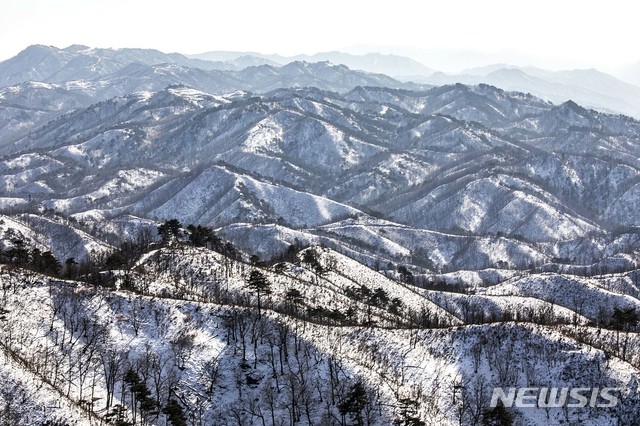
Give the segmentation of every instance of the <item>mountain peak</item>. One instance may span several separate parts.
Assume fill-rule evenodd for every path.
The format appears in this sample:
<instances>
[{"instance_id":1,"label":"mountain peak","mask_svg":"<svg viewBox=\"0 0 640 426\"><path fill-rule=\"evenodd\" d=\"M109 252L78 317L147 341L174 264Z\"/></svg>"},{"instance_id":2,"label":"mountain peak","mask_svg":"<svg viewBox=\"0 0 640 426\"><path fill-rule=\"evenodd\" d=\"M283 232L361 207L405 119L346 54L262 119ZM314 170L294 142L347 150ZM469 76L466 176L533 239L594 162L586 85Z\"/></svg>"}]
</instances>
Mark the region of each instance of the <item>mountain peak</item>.
<instances>
[{"instance_id":1,"label":"mountain peak","mask_svg":"<svg viewBox=\"0 0 640 426\"><path fill-rule=\"evenodd\" d=\"M54 54L60 52L60 49L54 46L45 45L41 44L35 44L29 46L21 51L16 56L5 61L6 62L10 61L13 59L18 59L28 57L32 57L35 55L47 55Z\"/></svg>"},{"instance_id":2,"label":"mountain peak","mask_svg":"<svg viewBox=\"0 0 640 426\"><path fill-rule=\"evenodd\" d=\"M488 74L488 76L525 76L529 77L528 76L524 71L518 68L500 68Z\"/></svg>"},{"instance_id":3,"label":"mountain peak","mask_svg":"<svg viewBox=\"0 0 640 426\"><path fill-rule=\"evenodd\" d=\"M306 74L314 71L318 71L336 67L339 67L328 61L311 62L304 60L295 61L283 66L282 71L288 74L296 73L297 74ZM348 70L345 66L344 68Z\"/></svg>"},{"instance_id":4,"label":"mountain peak","mask_svg":"<svg viewBox=\"0 0 640 426\"><path fill-rule=\"evenodd\" d=\"M78 44L74 44L62 49L64 51L72 53L79 53L85 51L92 49L91 48L85 45Z\"/></svg>"},{"instance_id":5,"label":"mountain peak","mask_svg":"<svg viewBox=\"0 0 640 426\"><path fill-rule=\"evenodd\" d=\"M560 110L570 110L578 113L583 114L588 112L588 110L579 105L575 102L573 100L569 100L559 105Z\"/></svg>"}]
</instances>

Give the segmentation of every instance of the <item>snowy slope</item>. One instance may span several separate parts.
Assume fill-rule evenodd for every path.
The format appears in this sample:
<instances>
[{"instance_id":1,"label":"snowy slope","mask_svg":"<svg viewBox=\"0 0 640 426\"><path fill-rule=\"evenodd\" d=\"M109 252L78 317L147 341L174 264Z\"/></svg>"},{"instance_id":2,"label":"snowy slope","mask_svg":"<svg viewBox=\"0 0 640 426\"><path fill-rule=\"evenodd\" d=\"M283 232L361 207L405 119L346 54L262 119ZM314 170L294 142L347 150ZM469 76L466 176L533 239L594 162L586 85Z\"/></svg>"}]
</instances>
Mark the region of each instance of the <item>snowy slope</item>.
<instances>
[{"instance_id":1,"label":"snowy slope","mask_svg":"<svg viewBox=\"0 0 640 426\"><path fill-rule=\"evenodd\" d=\"M638 345L631 345L621 354L613 331L588 325L585 319L570 309L553 307L540 299L487 294L472 296L407 288L331 250L313 248L325 272L313 272L302 251L299 264L287 264L281 272L260 268L272 285L271 295L263 295L261 317L257 314L256 295L246 287L249 266L204 249L175 246L146 253L132 271L117 271L119 287L134 286L133 291L98 288L36 275L20 286L22 271L2 269L0 280L9 290L0 327L1 349L17 358L2 377L10 395L19 395L23 388L27 398L19 411L24 418L77 420L79 424L92 424L87 413L93 411L96 423L119 404L125 405L122 416L144 418L150 424L164 424L166 417L131 404L129 385L123 379L125 371L135 371L153 399L165 406L172 396L193 423L216 424L261 422L290 424L294 415L297 424L339 423L338 405L357 381L363 382L371 410L363 408L372 425L389 425L402 414L399 401L405 397L418 402L416 414L428 424L470 424L481 419L494 386L590 386L622 388L622 403L613 409L543 408L509 410L521 424L560 424L564 421L590 425L627 424L637 410ZM361 285L386 291L389 296L403 301L400 316L388 310L364 304L344 289ZM330 307L334 312L352 309L356 314L344 324L305 312L303 307ZM46 377L62 395L61 406L43 411L52 391L32 384ZM422 327L404 327L403 321L414 308L429 313ZM484 306L489 324L471 325L478 317L465 316L465 309L475 305ZM300 301L294 302L287 296L292 289L300 290ZM91 395L94 404L78 403ZM518 322L506 321L505 312ZM636 333L626 333L633 343ZM298 417L291 412L292 407L298 407ZM47 364L45 355L57 361ZM526 310L538 312L527 317Z\"/></svg>"},{"instance_id":2,"label":"snowy slope","mask_svg":"<svg viewBox=\"0 0 640 426\"><path fill-rule=\"evenodd\" d=\"M240 91L219 97L178 85L156 92L140 92L116 98L62 116L18 141L0 148L6 155L0 163L0 195L12 206L27 205L30 196L36 204L70 214L98 213L102 218L130 214L148 219L172 217L218 227L240 223L279 224L294 229L306 228L304 240L330 239L368 258L375 252L396 263L398 256L415 257L416 250L434 246L424 264L456 269L474 269L507 265L521 269L566 258L583 265L602 263L621 270L633 264L619 260L638 248L636 208L639 204L640 148L636 143L640 127L634 120L589 111L573 103L555 106L528 95L510 93L488 86L471 87L455 85L418 92L380 88L358 88L344 96L315 89L280 90L258 97ZM271 241L258 241L257 251L281 247L294 241L274 234ZM383 218L407 227L378 228L372 217ZM357 226L344 226L339 221L356 216L365 219Z\"/></svg>"},{"instance_id":3,"label":"snowy slope","mask_svg":"<svg viewBox=\"0 0 640 426\"><path fill-rule=\"evenodd\" d=\"M59 218L29 214L16 217L1 216L0 231L2 235L2 245L4 249L16 246L12 241L16 239L22 240L29 249L37 248L42 251L50 251L58 260L62 262L69 258L73 258L79 261L85 260L92 256L97 256L113 249L110 245L80 229L74 224Z\"/></svg>"}]
</instances>

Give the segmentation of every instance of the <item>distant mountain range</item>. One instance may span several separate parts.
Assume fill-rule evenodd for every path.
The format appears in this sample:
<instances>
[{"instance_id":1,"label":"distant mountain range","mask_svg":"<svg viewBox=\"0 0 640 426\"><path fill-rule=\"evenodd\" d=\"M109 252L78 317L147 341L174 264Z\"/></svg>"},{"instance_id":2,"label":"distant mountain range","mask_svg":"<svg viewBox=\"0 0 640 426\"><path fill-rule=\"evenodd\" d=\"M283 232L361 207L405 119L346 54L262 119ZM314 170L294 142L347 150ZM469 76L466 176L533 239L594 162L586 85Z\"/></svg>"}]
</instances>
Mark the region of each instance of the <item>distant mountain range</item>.
<instances>
[{"instance_id":1,"label":"distant mountain range","mask_svg":"<svg viewBox=\"0 0 640 426\"><path fill-rule=\"evenodd\" d=\"M338 64L343 64L353 69L385 74L403 81L440 85L460 83L473 85L482 83L496 86L505 90L529 93L555 103L560 103L571 100L585 106L607 112L625 114L640 119L640 76L640 66L630 66L619 74L621 79L594 69L572 70L552 72L532 67L517 67L506 64L494 64L483 67L466 70L458 74L446 74L430 68L408 57L371 53L364 55L356 55L339 52L326 52L313 55L300 55L288 57L277 55L265 55L254 52L224 52L218 51L189 56L189 58L236 64L256 64L261 62L271 65L284 64L294 61L306 61L310 62L327 61Z\"/></svg>"},{"instance_id":2,"label":"distant mountain range","mask_svg":"<svg viewBox=\"0 0 640 426\"><path fill-rule=\"evenodd\" d=\"M184 86L172 86L164 90L130 94L66 113L43 125L36 124L14 139L3 137L0 145L2 186L0 192L5 207L28 209L32 202L73 216L82 222L102 221L126 215L163 219L177 217L184 221L224 227L221 232L268 256L299 240L346 247L365 259L377 257L414 262L434 268L484 268L501 262L522 268L564 257L586 264L632 250L637 241L633 227L639 225L635 212L640 208L639 123L631 119L597 113L569 102L556 106L533 96L506 92L491 86L451 85L420 92L387 88L359 87L343 95L316 89L278 89L260 96L240 93L216 97ZM262 236L257 244L246 232Z\"/></svg>"},{"instance_id":3,"label":"distant mountain range","mask_svg":"<svg viewBox=\"0 0 640 426\"><path fill-rule=\"evenodd\" d=\"M3 142L12 141L35 126L46 122L69 110L86 107L97 102L137 92L162 90L172 85L179 86L184 85L211 94L228 94L235 91L262 93L281 88L304 87L314 87L325 90L347 92L358 86L379 86L412 89L422 89L429 86L422 84L404 83L382 74L375 74L351 70L343 65L335 65L328 62L311 63L297 61L281 66L265 65L249 66L240 70L216 69L233 67L189 58L176 54L167 55L153 50L131 49L114 50L108 49L91 49L84 46L71 46L65 49L43 46L31 46L12 59L0 63L0 90L0 136Z\"/></svg>"},{"instance_id":4,"label":"distant mountain range","mask_svg":"<svg viewBox=\"0 0 640 426\"><path fill-rule=\"evenodd\" d=\"M386 87L417 87L404 84L384 75L351 70L338 63L298 61L292 61L282 65L255 60L246 56L223 62L215 62L189 58L179 54L165 54L156 50L134 49L96 49L76 45L61 49L50 46L35 45L26 49L13 58L0 63L0 87L17 85L27 82L41 82L57 84L79 81L93 83L94 96L112 96L146 88L163 88L170 84L190 84L197 88L214 93L225 93L231 90L242 89L260 92L280 87L312 86L340 91L349 90L358 85L382 85Z\"/></svg>"},{"instance_id":5,"label":"distant mountain range","mask_svg":"<svg viewBox=\"0 0 640 426\"><path fill-rule=\"evenodd\" d=\"M559 103L571 100L588 107L611 113L620 113L635 117L640 117L640 87L621 81L610 75L594 69L553 72L530 67L515 67L504 64L500 64L468 70L461 74L449 75L442 73L434 73L428 76L414 78L415 81L436 85L460 83L473 85L483 83L492 85L511 91L527 92L555 103Z\"/></svg>"},{"instance_id":6,"label":"distant mountain range","mask_svg":"<svg viewBox=\"0 0 640 426\"><path fill-rule=\"evenodd\" d=\"M220 94L235 90L262 92L281 87L298 87L311 86L343 93L359 85L415 89L457 83L474 85L484 83L510 91L525 92L558 104L572 99L578 104L605 112L618 113L640 118L640 87L633 84L640 84L633 76L640 75L633 66L619 73L625 81L594 69L551 72L531 67L516 67L506 64L497 64L466 70L459 74L446 74L432 69L408 57L372 53L357 55L340 52L328 52L287 57L279 55L266 55L255 52L214 51L196 55L166 54L152 49L98 49L75 45L60 49L50 46L35 45L26 49L15 57L0 63L0 86L10 86L30 81L53 83L66 83L79 80L93 83L92 96L105 99L139 90L159 90L170 84L185 84L212 94ZM350 71L347 76L345 68L336 67L330 72L319 69L317 63L327 63L346 66ZM306 71L300 66L302 62L306 64Z\"/></svg>"},{"instance_id":7,"label":"distant mountain range","mask_svg":"<svg viewBox=\"0 0 640 426\"><path fill-rule=\"evenodd\" d=\"M444 84L461 78L435 73L423 80L440 86L402 82L385 75L353 70L344 65L298 61L282 65L254 65L238 70L218 70L202 59L139 49L109 50L74 46L64 49L33 45L11 60L0 63L0 80L10 85L0 89L0 202L6 211L31 211L38 205L71 215L87 224L125 216L163 219L176 216L185 221L216 226L222 234L244 242L264 255L274 254L296 240L341 247L365 262L379 257L437 269L482 268L499 264L525 267L564 258L586 265L608 258L621 265L635 246L636 212L640 207L639 123L632 119L588 110L569 100L556 105L527 93L533 87L563 99L559 87L589 96L585 88L593 82L632 94L634 88L594 70L554 73L533 69L515 69L499 65L465 72L472 85ZM499 84L519 88L521 92L504 91L494 86ZM219 56L222 63L250 57ZM474 84L491 79L496 85ZM423 247L436 247L425 255Z\"/></svg>"},{"instance_id":8,"label":"distant mountain range","mask_svg":"<svg viewBox=\"0 0 640 426\"><path fill-rule=\"evenodd\" d=\"M336 64L342 64L352 69L398 77L417 75L430 75L436 71L410 58L396 55L373 53L358 55L335 51L318 53L313 55L297 55L288 57L279 55L266 55L254 52L242 52L213 51L189 56L191 58L210 61L223 62L244 63L264 61L263 64L274 65L284 65L291 62L301 61L312 62L322 62L326 61Z\"/></svg>"}]
</instances>

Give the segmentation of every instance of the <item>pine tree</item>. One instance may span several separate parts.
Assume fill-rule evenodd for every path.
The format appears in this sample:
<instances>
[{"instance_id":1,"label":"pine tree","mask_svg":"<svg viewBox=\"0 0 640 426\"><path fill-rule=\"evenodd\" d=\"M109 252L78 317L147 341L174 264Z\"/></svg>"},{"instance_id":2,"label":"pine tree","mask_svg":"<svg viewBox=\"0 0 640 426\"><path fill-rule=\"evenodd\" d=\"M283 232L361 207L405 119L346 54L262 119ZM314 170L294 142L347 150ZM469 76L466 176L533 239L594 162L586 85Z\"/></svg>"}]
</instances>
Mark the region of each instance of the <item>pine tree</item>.
<instances>
[{"instance_id":1,"label":"pine tree","mask_svg":"<svg viewBox=\"0 0 640 426\"><path fill-rule=\"evenodd\" d=\"M495 407L484 410L482 418L482 424L486 426L511 426L513 423L513 416L504 406L500 401Z\"/></svg>"},{"instance_id":2,"label":"pine tree","mask_svg":"<svg viewBox=\"0 0 640 426\"><path fill-rule=\"evenodd\" d=\"M270 283L266 277L261 271L255 269L251 271L249 278L247 282L247 286L256 293L257 297L258 305L258 316L261 317L261 295L266 295L271 293Z\"/></svg>"},{"instance_id":3,"label":"pine tree","mask_svg":"<svg viewBox=\"0 0 640 426\"><path fill-rule=\"evenodd\" d=\"M189 232L189 239L190 243L196 247L220 248L221 243L220 239L214 232L210 227L199 225L190 225L186 228Z\"/></svg>"},{"instance_id":4,"label":"pine tree","mask_svg":"<svg viewBox=\"0 0 640 426\"><path fill-rule=\"evenodd\" d=\"M16 238L11 241L13 247L6 252L7 257L8 257L10 262L15 264L19 266L23 266L28 263L29 257L29 252L26 247L26 243L21 239Z\"/></svg>"},{"instance_id":5,"label":"pine tree","mask_svg":"<svg viewBox=\"0 0 640 426\"><path fill-rule=\"evenodd\" d=\"M72 257L65 260L65 277L68 278L73 279L76 277L78 268L78 263L75 259L75 258Z\"/></svg>"},{"instance_id":6,"label":"pine tree","mask_svg":"<svg viewBox=\"0 0 640 426\"><path fill-rule=\"evenodd\" d=\"M387 293L384 289L380 288L376 288L378 289L375 289L369 300L369 303L374 306L379 307L385 307L389 301L389 297Z\"/></svg>"},{"instance_id":7,"label":"pine tree","mask_svg":"<svg viewBox=\"0 0 640 426\"><path fill-rule=\"evenodd\" d=\"M178 402L173 399L170 399L165 407L163 411L167 416L168 421L170 422L172 426L187 426L187 421L185 417L184 412L181 406Z\"/></svg>"},{"instance_id":8,"label":"pine tree","mask_svg":"<svg viewBox=\"0 0 640 426\"><path fill-rule=\"evenodd\" d=\"M137 404L142 415L153 415L157 414L157 405L155 400L151 397L151 393L146 384L140 377L139 374L132 369L129 369L124 376L124 382L128 384L132 395L132 407L135 412ZM134 422L135 424L135 417Z\"/></svg>"},{"instance_id":9,"label":"pine tree","mask_svg":"<svg viewBox=\"0 0 640 426\"><path fill-rule=\"evenodd\" d=\"M418 414L419 402L408 398L404 398L399 400L400 406L400 414L398 418L394 421L394 425L399 426L425 426L425 422L421 420Z\"/></svg>"},{"instance_id":10,"label":"pine tree","mask_svg":"<svg viewBox=\"0 0 640 426\"><path fill-rule=\"evenodd\" d=\"M343 401L338 404L337 406L340 413L343 417L349 415L356 425L360 426L364 425L362 413L368 403L368 399L366 389L362 383L363 382L356 382L350 389Z\"/></svg>"},{"instance_id":11,"label":"pine tree","mask_svg":"<svg viewBox=\"0 0 640 426\"><path fill-rule=\"evenodd\" d=\"M273 268L275 273L279 274L283 274L287 266L285 263L281 262L280 262L276 264L275 264Z\"/></svg>"},{"instance_id":12,"label":"pine tree","mask_svg":"<svg viewBox=\"0 0 640 426\"><path fill-rule=\"evenodd\" d=\"M615 306L612 317L612 322L615 327L623 330L628 331L638 323L640 319L640 317L636 311L636 309L631 307L621 309Z\"/></svg>"},{"instance_id":13,"label":"pine tree","mask_svg":"<svg viewBox=\"0 0 640 426\"><path fill-rule=\"evenodd\" d=\"M48 275L55 276L59 276L61 270L61 266L60 262L56 259L51 251L47 251L42 254L41 260L42 264L42 272Z\"/></svg>"},{"instance_id":14,"label":"pine tree","mask_svg":"<svg viewBox=\"0 0 640 426\"><path fill-rule=\"evenodd\" d=\"M402 266L399 266L397 270L400 275L401 279L401 281L409 284L413 283L413 275L405 266L401 265Z\"/></svg>"},{"instance_id":15,"label":"pine tree","mask_svg":"<svg viewBox=\"0 0 640 426\"><path fill-rule=\"evenodd\" d=\"M312 267L317 267L315 266L320 264L319 263L317 258L318 256L315 250L311 248L309 248L304 252L302 261L306 264Z\"/></svg>"},{"instance_id":16,"label":"pine tree","mask_svg":"<svg viewBox=\"0 0 640 426\"><path fill-rule=\"evenodd\" d=\"M179 232L182 225L180 221L176 219L171 219L166 221L158 227L158 234L162 237L163 244L167 244L179 235Z\"/></svg>"}]
</instances>

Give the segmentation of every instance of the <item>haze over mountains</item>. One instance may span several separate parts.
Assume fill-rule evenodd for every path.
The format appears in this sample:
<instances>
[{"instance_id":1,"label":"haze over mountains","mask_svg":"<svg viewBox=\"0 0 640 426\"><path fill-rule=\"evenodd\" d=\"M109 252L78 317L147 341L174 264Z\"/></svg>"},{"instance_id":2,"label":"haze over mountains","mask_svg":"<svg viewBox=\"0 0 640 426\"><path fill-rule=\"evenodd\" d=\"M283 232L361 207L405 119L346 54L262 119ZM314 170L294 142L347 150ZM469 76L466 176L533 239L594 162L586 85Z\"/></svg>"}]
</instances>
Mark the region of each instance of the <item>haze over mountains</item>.
<instances>
[{"instance_id":1,"label":"haze over mountains","mask_svg":"<svg viewBox=\"0 0 640 426\"><path fill-rule=\"evenodd\" d=\"M484 67L465 70L457 74L446 74L430 68L408 57L373 53L358 55L339 52L328 52L287 57L279 55L266 55L254 52L210 52L194 55L168 54L148 49L94 49L84 46L74 45L64 49L45 46L32 46L15 57L0 63L3 87L30 81L57 83L78 80L100 80L103 87L110 86L117 70L129 76L133 71L142 79L141 73L164 74L164 84L172 79L176 82L188 83L198 89L217 93L234 87L245 90L260 91L283 86L282 82L274 82L275 76L268 82L264 81L269 74L278 73L275 69L291 63L312 63L325 62L344 65L351 69L377 74L384 74L400 81L395 83L380 76L370 76L369 81L361 75L360 85L379 85L390 87L417 88L416 84L399 83L412 81L419 84L436 85L460 83L473 85L483 83L493 85L505 90L526 92L556 103L572 100L581 105L606 112L625 114L636 118L640 117L640 92L637 67L631 66L619 71L619 78L593 69L558 71L548 71L532 67L518 67L507 64L495 64ZM345 77L336 72L332 79L333 86L319 83L313 84L299 75L290 85L310 85L331 90L346 91L350 85L342 86L336 83ZM263 81L247 84L250 79L248 72L262 75ZM292 71L300 74L300 70L282 70L280 78L291 77ZM122 69L133 64L146 65L141 69ZM113 90L104 93L105 98L119 93ZM136 90L132 85L127 90ZM246 74L238 74L243 69Z\"/></svg>"},{"instance_id":2,"label":"haze over mountains","mask_svg":"<svg viewBox=\"0 0 640 426\"><path fill-rule=\"evenodd\" d=\"M264 64L273 65L284 65L288 63L297 61L316 62L322 62L326 61L336 64L342 64L352 69L384 74L391 76L410 76L415 75L424 76L432 74L434 70L410 58L396 55L372 53L357 55L335 51L319 53L312 55L297 55L288 57L279 55L266 55L254 52L241 52L214 51L193 55L188 57L210 61L234 63L244 63L249 65L256 65L262 60ZM249 59L255 63L250 64Z\"/></svg>"},{"instance_id":3,"label":"haze over mountains","mask_svg":"<svg viewBox=\"0 0 640 426\"><path fill-rule=\"evenodd\" d=\"M202 54L188 56L193 58L234 63L244 61L247 65L262 62L266 64L286 64L293 61L304 61L313 62L326 61L343 64L352 69L385 74L403 81L411 81L436 85L460 83L474 85L482 83L493 85L505 90L526 92L556 103L572 100L584 106L608 112L625 114L640 119L640 88L639 69L636 64L620 70L615 76L601 72L595 69L584 69L560 71L549 71L533 67L520 67L507 64L493 64L477 68L464 70L456 74L439 72L407 57L371 53L363 55L356 55L339 52L326 52L313 55L299 55L288 57L277 55L265 55L254 52L209 52Z\"/></svg>"}]
</instances>

